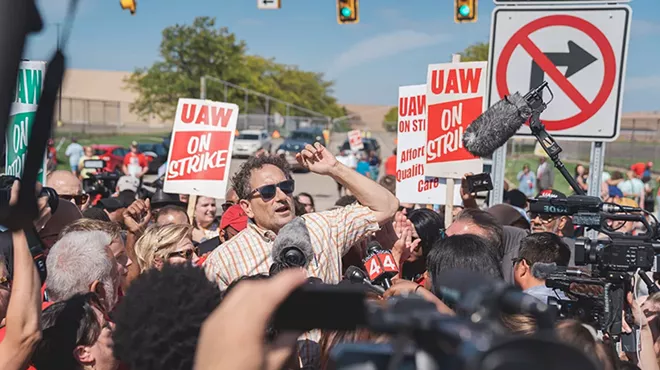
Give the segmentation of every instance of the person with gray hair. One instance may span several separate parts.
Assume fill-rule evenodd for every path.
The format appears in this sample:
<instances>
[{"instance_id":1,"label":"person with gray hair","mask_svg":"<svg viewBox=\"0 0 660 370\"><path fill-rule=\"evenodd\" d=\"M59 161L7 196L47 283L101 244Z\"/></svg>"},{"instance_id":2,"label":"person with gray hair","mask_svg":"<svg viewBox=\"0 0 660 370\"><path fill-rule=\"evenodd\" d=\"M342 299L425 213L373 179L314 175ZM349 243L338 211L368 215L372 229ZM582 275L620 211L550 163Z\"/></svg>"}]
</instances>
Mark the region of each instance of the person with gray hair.
<instances>
[{"instance_id":1,"label":"person with gray hair","mask_svg":"<svg viewBox=\"0 0 660 370\"><path fill-rule=\"evenodd\" d=\"M108 246L112 243L111 235L101 231L74 231L65 235L50 249L46 263L48 274L46 280L46 292L48 300L52 302L64 301L79 293L83 294L89 292L95 292L107 310L111 311L117 303L119 285L120 281L115 259Z\"/></svg>"}]
</instances>

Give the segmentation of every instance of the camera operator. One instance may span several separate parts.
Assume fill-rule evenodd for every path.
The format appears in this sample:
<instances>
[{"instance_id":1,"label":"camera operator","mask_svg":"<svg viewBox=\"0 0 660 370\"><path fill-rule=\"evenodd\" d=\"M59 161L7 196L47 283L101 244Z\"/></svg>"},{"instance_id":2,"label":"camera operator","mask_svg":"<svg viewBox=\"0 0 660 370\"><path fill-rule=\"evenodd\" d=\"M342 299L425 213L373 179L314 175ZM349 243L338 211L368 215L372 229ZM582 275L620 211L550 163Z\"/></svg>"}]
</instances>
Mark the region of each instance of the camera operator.
<instances>
[{"instance_id":1,"label":"camera operator","mask_svg":"<svg viewBox=\"0 0 660 370\"><path fill-rule=\"evenodd\" d=\"M562 239L567 245L571 252L571 258L569 262L569 266L575 266L575 241L573 238L573 225L570 217L541 213L530 213L531 227L533 233L544 232L550 232L562 237ZM536 199L542 200L563 199L567 198L565 194L553 189L547 189L542 191L537 195Z\"/></svg>"},{"instance_id":2,"label":"camera operator","mask_svg":"<svg viewBox=\"0 0 660 370\"><path fill-rule=\"evenodd\" d=\"M567 245L562 241L560 237L552 233L546 232L542 232L529 235L522 240L518 258L512 259L514 275L514 281L525 293L531 295L545 303L548 303L548 297L554 297L560 299L567 299L563 292L546 287L545 283L545 279L549 272L544 272L537 264L556 264L556 266L567 266L570 259L570 251Z\"/></svg>"}]
</instances>

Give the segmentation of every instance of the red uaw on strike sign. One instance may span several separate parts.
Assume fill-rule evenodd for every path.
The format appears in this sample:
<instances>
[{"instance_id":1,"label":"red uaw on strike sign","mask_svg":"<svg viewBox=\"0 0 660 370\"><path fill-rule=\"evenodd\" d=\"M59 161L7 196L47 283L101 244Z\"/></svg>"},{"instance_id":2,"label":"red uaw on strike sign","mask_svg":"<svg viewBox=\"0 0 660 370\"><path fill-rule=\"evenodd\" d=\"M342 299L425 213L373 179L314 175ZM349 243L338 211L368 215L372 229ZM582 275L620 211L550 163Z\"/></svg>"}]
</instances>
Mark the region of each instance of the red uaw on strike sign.
<instances>
[{"instance_id":1,"label":"red uaw on strike sign","mask_svg":"<svg viewBox=\"0 0 660 370\"><path fill-rule=\"evenodd\" d=\"M556 138L591 141L614 141L619 133L627 48L629 36L631 9L627 4L595 7L534 7L496 8L493 14L489 63L491 68L489 74L490 86L488 105L492 105L507 95L519 92L523 95L547 80L554 98L540 117L547 130ZM532 136L526 124L518 131L518 136ZM544 91L544 102L550 100L549 94Z\"/></svg>"},{"instance_id":2,"label":"red uaw on strike sign","mask_svg":"<svg viewBox=\"0 0 660 370\"><path fill-rule=\"evenodd\" d=\"M187 194L220 198L224 199L228 181L233 141L238 115L238 106L234 104L224 103L195 99L179 99L173 129L173 134L168 157L168 166L163 189L166 193Z\"/></svg>"},{"instance_id":3,"label":"red uaw on strike sign","mask_svg":"<svg viewBox=\"0 0 660 370\"><path fill-rule=\"evenodd\" d=\"M433 64L428 66L426 99L428 124L427 131L425 176L452 178L461 178L466 172L481 173L483 165L481 159L472 155L463 146L462 137L465 130L483 111L486 87L487 62L468 62L464 63Z\"/></svg>"}]
</instances>

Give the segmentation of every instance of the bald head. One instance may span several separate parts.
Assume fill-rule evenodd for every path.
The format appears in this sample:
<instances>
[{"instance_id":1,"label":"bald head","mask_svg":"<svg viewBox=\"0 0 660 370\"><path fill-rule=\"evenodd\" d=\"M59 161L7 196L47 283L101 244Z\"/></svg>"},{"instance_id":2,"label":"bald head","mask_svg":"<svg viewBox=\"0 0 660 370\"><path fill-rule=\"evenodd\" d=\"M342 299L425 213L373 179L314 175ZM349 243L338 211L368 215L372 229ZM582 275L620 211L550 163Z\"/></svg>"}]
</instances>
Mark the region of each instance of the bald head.
<instances>
[{"instance_id":1,"label":"bald head","mask_svg":"<svg viewBox=\"0 0 660 370\"><path fill-rule=\"evenodd\" d=\"M63 195L68 195L73 196L82 194L82 184L80 180L72 173L68 171L57 170L50 173L47 178L47 185L55 190L58 194Z\"/></svg>"}]
</instances>

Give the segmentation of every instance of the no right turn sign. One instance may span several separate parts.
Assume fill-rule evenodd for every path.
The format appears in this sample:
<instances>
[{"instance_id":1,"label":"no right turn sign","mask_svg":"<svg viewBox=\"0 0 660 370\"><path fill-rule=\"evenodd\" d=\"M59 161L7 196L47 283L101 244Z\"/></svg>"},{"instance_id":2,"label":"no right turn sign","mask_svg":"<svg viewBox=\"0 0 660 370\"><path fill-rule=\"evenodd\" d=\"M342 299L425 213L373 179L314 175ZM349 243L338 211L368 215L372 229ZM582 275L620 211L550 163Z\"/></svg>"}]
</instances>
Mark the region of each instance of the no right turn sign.
<instances>
[{"instance_id":1,"label":"no right turn sign","mask_svg":"<svg viewBox=\"0 0 660 370\"><path fill-rule=\"evenodd\" d=\"M619 134L625 67L632 9L626 5L595 7L556 6L540 7L498 7L493 14L491 40L488 105L494 104L505 96L518 92L524 94L547 80L553 95L553 100L541 117L549 133L556 138L591 141L615 141ZM517 136L532 136L528 126L522 126ZM545 95L544 100L548 101L550 97Z\"/></svg>"}]
</instances>

